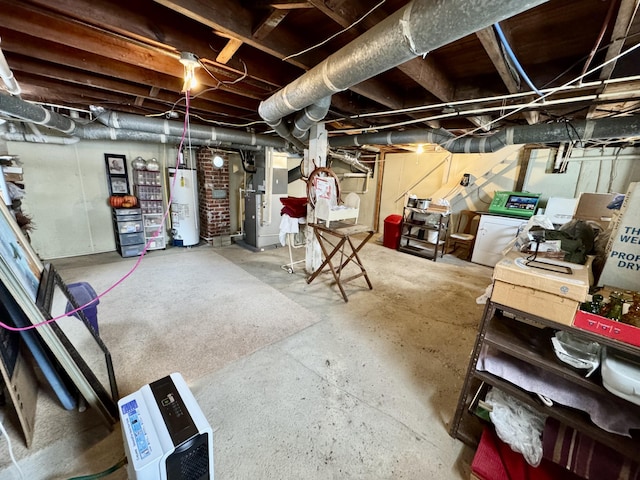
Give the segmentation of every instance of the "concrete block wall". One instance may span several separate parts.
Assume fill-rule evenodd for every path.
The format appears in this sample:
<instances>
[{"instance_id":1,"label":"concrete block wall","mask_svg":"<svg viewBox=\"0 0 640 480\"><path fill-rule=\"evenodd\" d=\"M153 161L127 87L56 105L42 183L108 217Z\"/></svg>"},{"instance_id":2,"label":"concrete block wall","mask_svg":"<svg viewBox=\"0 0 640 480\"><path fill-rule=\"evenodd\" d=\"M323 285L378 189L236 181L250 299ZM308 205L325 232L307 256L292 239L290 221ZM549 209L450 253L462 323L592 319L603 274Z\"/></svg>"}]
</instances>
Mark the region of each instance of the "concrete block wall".
<instances>
[{"instance_id":1,"label":"concrete block wall","mask_svg":"<svg viewBox=\"0 0 640 480\"><path fill-rule=\"evenodd\" d=\"M198 193L199 200L200 236L204 240L211 244L218 237L229 237L231 227L230 220L229 177L229 160L222 155L207 147L201 147L197 153ZM224 158L224 165L219 168L213 166L213 158L216 154ZM217 194L225 192L224 198L214 198L214 190Z\"/></svg>"}]
</instances>

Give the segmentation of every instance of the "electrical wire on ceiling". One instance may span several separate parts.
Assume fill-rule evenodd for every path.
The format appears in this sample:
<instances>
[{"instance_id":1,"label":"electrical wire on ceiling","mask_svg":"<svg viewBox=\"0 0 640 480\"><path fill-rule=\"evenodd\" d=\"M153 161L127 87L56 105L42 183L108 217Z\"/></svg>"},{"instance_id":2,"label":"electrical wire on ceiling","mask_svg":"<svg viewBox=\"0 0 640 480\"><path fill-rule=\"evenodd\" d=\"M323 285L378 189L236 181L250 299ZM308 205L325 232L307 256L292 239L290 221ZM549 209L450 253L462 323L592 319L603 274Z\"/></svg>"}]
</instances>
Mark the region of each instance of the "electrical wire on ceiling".
<instances>
[{"instance_id":1,"label":"electrical wire on ceiling","mask_svg":"<svg viewBox=\"0 0 640 480\"><path fill-rule=\"evenodd\" d=\"M173 198L173 187L171 188L166 210L160 223L160 227L155 231L144 247L140 255L131 269L109 287L85 304L79 307L60 315L42 322L23 327L15 327L0 321L0 327L4 328L11 331L24 331L33 329L56 321L72 315L85 308L94 304L98 303L100 299L109 293L125 281L138 268L146 254L150 245L154 242L162 228L170 211ZM185 92L186 103L185 101L186 111L181 139L178 147L175 166L177 170L180 163L180 156L186 139L190 146L189 118L190 98L189 91ZM172 187L176 184L177 175L174 175Z\"/></svg>"},{"instance_id":2,"label":"electrical wire on ceiling","mask_svg":"<svg viewBox=\"0 0 640 480\"><path fill-rule=\"evenodd\" d=\"M616 151L614 161L613 159L610 172L610 176L607 191L611 193L612 189L613 182L617 176L618 157L623 148L621 145Z\"/></svg>"},{"instance_id":3,"label":"electrical wire on ceiling","mask_svg":"<svg viewBox=\"0 0 640 480\"><path fill-rule=\"evenodd\" d=\"M214 87L208 88L200 92L195 95L191 95L191 100L195 99L204 94L211 91L217 90L224 85L231 85L239 82L248 77L248 70L245 62L240 59L240 61L243 65L244 69L243 75L235 80L231 81L225 81L219 80L199 59L199 64L207 74L211 76L218 84ZM144 115L148 117L158 117L163 116L170 118L175 113L185 113L176 109L176 106L180 103L185 100L186 96L182 96L174 102L169 110L159 113ZM232 127L238 127L240 128L250 126L256 124L261 124L265 121L256 121L244 124L237 124L225 122L209 120L194 114L191 115L203 121L210 123Z\"/></svg>"},{"instance_id":4,"label":"electrical wire on ceiling","mask_svg":"<svg viewBox=\"0 0 640 480\"><path fill-rule=\"evenodd\" d=\"M571 134L569 130L570 126L577 138L580 143L581 148L584 148L584 143L578 132L573 124L569 120L565 120L565 126L567 130L567 135L570 140L571 138Z\"/></svg>"},{"instance_id":5,"label":"electrical wire on ceiling","mask_svg":"<svg viewBox=\"0 0 640 480\"><path fill-rule=\"evenodd\" d=\"M495 23L494 28L507 55L513 64L520 75L531 88L534 91L541 96L543 95L533 83L518 60L505 35L499 23Z\"/></svg>"},{"instance_id":6,"label":"electrical wire on ceiling","mask_svg":"<svg viewBox=\"0 0 640 480\"><path fill-rule=\"evenodd\" d=\"M210 91L219 89L221 86L228 85L232 85L237 83L247 78L248 74L248 70L245 62L240 59L239 60L243 65L244 72L242 76L232 81L223 81L218 79L206 66L202 61L199 61L200 65L218 84L214 87L209 88L197 94L192 97L194 99L203 94Z\"/></svg>"},{"instance_id":7,"label":"electrical wire on ceiling","mask_svg":"<svg viewBox=\"0 0 640 480\"><path fill-rule=\"evenodd\" d=\"M192 113L189 113L190 116L198 119L206 123L229 127L245 128L251 126L265 123L264 120L257 120L251 121L241 124L208 119L200 115ZM173 116L177 117L179 113L180 114L186 114L184 110L180 110L171 108L173 109L163 112L150 114L146 114L145 117L161 117L170 118Z\"/></svg>"},{"instance_id":8,"label":"electrical wire on ceiling","mask_svg":"<svg viewBox=\"0 0 640 480\"><path fill-rule=\"evenodd\" d=\"M550 95L551 95L560 89L573 83L580 81L586 76L599 70L625 56L639 48L640 48L640 42L608 60L603 62L599 65L560 86L548 93L542 95L542 96L535 99L531 102L510 113L504 115L492 121L497 122L502 120L515 113L531 106L536 105ZM461 135L456 138L462 138L484 129L482 125L474 129Z\"/></svg>"},{"instance_id":9,"label":"electrical wire on ceiling","mask_svg":"<svg viewBox=\"0 0 640 480\"><path fill-rule=\"evenodd\" d=\"M358 119L377 116L386 116L398 114L414 113L422 111L452 107L460 105L473 104L513 99L531 96L536 92L531 91L523 92L463 100L454 101L406 108L380 111L351 115L344 118L351 119ZM590 81L572 85L572 82L568 82L562 86L553 88L549 86L575 68L575 66L584 61L588 56L584 56L575 62L567 69L545 84L540 90L544 93L552 92L555 93L568 90L584 89L617 83L632 82L640 79L638 75L619 78ZM636 36L640 35L640 32L620 37L615 39L598 49L598 52L608 48L614 43L624 40L628 40Z\"/></svg>"},{"instance_id":10,"label":"electrical wire on ceiling","mask_svg":"<svg viewBox=\"0 0 640 480\"><path fill-rule=\"evenodd\" d=\"M347 27L338 32L319 43L297 53L292 54L283 58L282 60L285 61L290 59L304 54L325 44L334 38L347 31L352 28L363 20L369 15L383 4L386 2L383 0L376 5L372 8L360 18Z\"/></svg>"},{"instance_id":11,"label":"electrical wire on ceiling","mask_svg":"<svg viewBox=\"0 0 640 480\"><path fill-rule=\"evenodd\" d=\"M543 88L547 87L561 78L575 68L579 64L587 59L589 55L586 55L581 58L575 62L565 70L549 81L543 86ZM604 50L609 48L614 43L622 41L626 41L640 35L640 31L636 33L630 34L611 40L608 44L604 45L597 49L596 53L599 53ZM583 74L586 72L582 72Z\"/></svg>"},{"instance_id":12,"label":"electrical wire on ceiling","mask_svg":"<svg viewBox=\"0 0 640 480\"><path fill-rule=\"evenodd\" d=\"M586 61L581 72L583 74L587 71L594 57L598 50L606 31L612 16L614 9L618 2L611 0L607 13L604 20L600 31L593 48L588 56Z\"/></svg>"},{"instance_id":13,"label":"electrical wire on ceiling","mask_svg":"<svg viewBox=\"0 0 640 480\"><path fill-rule=\"evenodd\" d=\"M491 125L503 120L523 110L537 106L548 97L556 93L565 89L572 84L612 63L634 51L640 47L640 42L599 65L558 87L552 88L545 93L531 101L517 107L512 111L505 114L495 119L492 119L490 123L481 125L456 137L452 137L450 141L454 141L459 139L476 133L482 130L482 133L486 133L487 128L491 128ZM387 125L372 127L355 128L340 130L333 130L332 133L343 133L347 134L354 133L356 134L371 131L378 131L403 126L431 121L435 119L447 118L440 115L437 116L425 117Z\"/></svg>"},{"instance_id":14,"label":"electrical wire on ceiling","mask_svg":"<svg viewBox=\"0 0 640 480\"><path fill-rule=\"evenodd\" d=\"M500 102L503 106L507 107L506 101L529 97L536 92L530 91L486 97L481 98L453 101L407 108L381 111L352 115L342 119L359 119L377 116L385 116L396 115L448 108L452 108L458 106ZM553 88L541 89L543 93L556 94L554 93L578 90L584 90L597 87L628 82L634 82L640 80L640 75L636 75L620 78L587 82L576 85L569 84ZM571 99L565 100L570 101Z\"/></svg>"}]
</instances>

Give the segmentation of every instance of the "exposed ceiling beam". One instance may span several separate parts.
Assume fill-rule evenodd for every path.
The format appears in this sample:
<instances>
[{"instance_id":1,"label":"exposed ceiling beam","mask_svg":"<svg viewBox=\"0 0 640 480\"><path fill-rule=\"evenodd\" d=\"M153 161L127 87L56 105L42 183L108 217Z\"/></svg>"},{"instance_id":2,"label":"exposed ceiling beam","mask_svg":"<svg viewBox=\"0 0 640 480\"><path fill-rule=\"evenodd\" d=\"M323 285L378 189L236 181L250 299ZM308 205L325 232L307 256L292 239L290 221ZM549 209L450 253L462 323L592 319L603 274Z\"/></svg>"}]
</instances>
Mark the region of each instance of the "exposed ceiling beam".
<instances>
[{"instance_id":1,"label":"exposed ceiling beam","mask_svg":"<svg viewBox=\"0 0 640 480\"><path fill-rule=\"evenodd\" d=\"M252 36L257 39L262 40L265 38L282 22L289 12L289 10L283 10L273 9L261 20L257 26L253 29Z\"/></svg>"},{"instance_id":2,"label":"exposed ceiling beam","mask_svg":"<svg viewBox=\"0 0 640 480\"><path fill-rule=\"evenodd\" d=\"M607 50L604 62L611 60L620 54L625 44L627 34L638 9L638 0L620 0L620 4L617 17L615 22L611 36L611 42ZM599 79L603 80L607 80L611 78L617 62L613 60L602 68L599 75ZM599 116L597 105L593 105L589 110L586 118L594 118ZM607 90L604 86L599 89L598 94Z\"/></svg>"},{"instance_id":3,"label":"exposed ceiling beam","mask_svg":"<svg viewBox=\"0 0 640 480\"><path fill-rule=\"evenodd\" d=\"M240 47L242 45L242 41L234 38L229 38L225 46L216 57L216 62L223 64L228 63Z\"/></svg>"},{"instance_id":4,"label":"exposed ceiling beam","mask_svg":"<svg viewBox=\"0 0 640 480\"><path fill-rule=\"evenodd\" d=\"M215 2L202 2L198 0L154 0L155 2L209 27L215 31L219 31L227 37L235 37L251 46L278 58L282 58L293 53L298 43L295 36L283 30L278 30L276 35L271 35L263 41L259 41L252 36L252 27L254 20L252 13L241 5L241 3L233 0L219 0ZM291 59L290 63L307 70L308 66L298 60Z\"/></svg>"},{"instance_id":5,"label":"exposed ceiling beam","mask_svg":"<svg viewBox=\"0 0 640 480\"><path fill-rule=\"evenodd\" d=\"M626 35L638 8L638 0L621 0L616 20L611 37L612 41L607 50L605 58L605 62L609 61L621 53L626 40ZM615 68L616 62L614 61L602 68L599 78L602 80L610 78Z\"/></svg>"},{"instance_id":6,"label":"exposed ceiling beam","mask_svg":"<svg viewBox=\"0 0 640 480\"><path fill-rule=\"evenodd\" d=\"M26 97L29 91L40 91L45 87L55 91L64 91L63 85L67 84L71 85L69 89L74 95L92 99L98 106L101 102L109 102L103 106L113 109L118 102L123 105L135 104L141 106L143 100L152 101L156 107L163 105L161 109L168 111L172 109L183 110L184 102L175 102L175 96L168 92L154 91L143 86L131 85L125 82L110 79L88 78L85 73L79 72L75 74L68 70L49 68L32 68L25 69L23 63L11 61L16 65L15 72L19 77ZM191 103L191 109L207 116L212 116L256 118L253 114L234 108L218 104L199 98L194 98Z\"/></svg>"},{"instance_id":7,"label":"exposed ceiling beam","mask_svg":"<svg viewBox=\"0 0 640 480\"><path fill-rule=\"evenodd\" d=\"M252 0L243 3L252 5L254 8L268 8L288 10L297 9L309 8L313 8L313 5L306 1L288 0L281 0L276 2L267 0Z\"/></svg>"},{"instance_id":8,"label":"exposed ceiling beam","mask_svg":"<svg viewBox=\"0 0 640 480\"><path fill-rule=\"evenodd\" d=\"M499 41L492 26L475 33L500 76L509 93L518 93L520 90L518 83L514 78L502 52ZM540 117L538 112L524 112L523 115L529 124L535 124L539 122Z\"/></svg>"},{"instance_id":9,"label":"exposed ceiling beam","mask_svg":"<svg viewBox=\"0 0 640 480\"><path fill-rule=\"evenodd\" d=\"M294 0L291 1L267 2L271 8L275 8L281 10L295 10L301 8L313 8L313 5L309 4L309 2L298 2Z\"/></svg>"},{"instance_id":10,"label":"exposed ceiling beam","mask_svg":"<svg viewBox=\"0 0 640 480\"><path fill-rule=\"evenodd\" d=\"M238 2L230 0L220 0L204 3L198 0L154 0L154 1L225 34L234 37L255 48L281 59L298 52L300 37L282 28L274 30L271 34L261 41L253 38L251 27L253 20L252 13L246 9ZM320 49L315 49L304 56L298 56L287 59L286 62L290 63L306 70L325 59L328 55ZM350 88L365 97L374 100L387 97L385 90L389 89L381 82L376 79L368 81L368 88L358 91L353 88ZM391 104L382 104L391 108L403 108L403 102Z\"/></svg>"},{"instance_id":11,"label":"exposed ceiling beam","mask_svg":"<svg viewBox=\"0 0 640 480\"><path fill-rule=\"evenodd\" d=\"M5 53L10 52L33 57L48 62L52 65L61 65L77 69L81 77L89 80L99 75L104 83L109 77L139 84L143 83L171 92L179 91L182 80L155 71L121 63L105 61L103 57L60 45L54 45L48 42L17 32L11 32L11 34L3 36L2 47ZM206 99L238 109L256 112L258 100L238 96L222 90L211 90L201 95ZM175 102L178 98L173 92L172 96ZM60 75L64 75L65 70L61 70ZM143 95L141 92L135 95Z\"/></svg>"},{"instance_id":12,"label":"exposed ceiling beam","mask_svg":"<svg viewBox=\"0 0 640 480\"><path fill-rule=\"evenodd\" d=\"M438 66L433 58L427 56L426 58L416 57L396 67L421 87L441 101L449 101L454 99L455 89L454 85ZM323 0L309 0L313 5L335 22L345 29L350 27L360 20L365 13L370 12L351 32L353 34L361 33L365 30L384 20L386 16L384 12L379 10L371 10L372 4L359 1L344 2L336 7L332 8ZM486 125L489 118L475 119L468 119L477 126ZM398 108L387 102L380 104L393 108ZM437 124L432 126L437 128Z\"/></svg>"},{"instance_id":13,"label":"exposed ceiling beam","mask_svg":"<svg viewBox=\"0 0 640 480\"><path fill-rule=\"evenodd\" d=\"M139 41L178 53L182 51L192 52L200 58L212 58L214 53L219 53L227 43L228 38L222 38L213 32L206 26L185 17L177 16L170 17L162 7L149 9L145 9L141 2L130 2L123 4L109 0L93 0L89 3L84 0L29 0L29 3L48 9L90 25L99 25L109 30ZM301 73L297 68L287 64L278 69L267 68L269 57L257 50L248 50L243 52L241 59L234 58L220 66L235 76L244 74L246 64L249 79L280 87Z\"/></svg>"},{"instance_id":14,"label":"exposed ceiling beam","mask_svg":"<svg viewBox=\"0 0 640 480\"><path fill-rule=\"evenodd\" d=\"M9 0L0 0L0 7L7 16L3 20L3 26L18 31L37 31L38 37L83 51L97 54L116 61L138 66L179 78L183 77L183 68L174 52L165 50L135 42L131 42L121 36L109 34L103 30L63 18L35 8L16 4ZM263 84L259 86L246 83L241 87L219 82L230 82L237 79L236 75L212 65L209 70L216 75L216 79L203 75L199 80L202 85L219 88L239 95L261 100L273 87Z\"/></svg>"}]
</instances>

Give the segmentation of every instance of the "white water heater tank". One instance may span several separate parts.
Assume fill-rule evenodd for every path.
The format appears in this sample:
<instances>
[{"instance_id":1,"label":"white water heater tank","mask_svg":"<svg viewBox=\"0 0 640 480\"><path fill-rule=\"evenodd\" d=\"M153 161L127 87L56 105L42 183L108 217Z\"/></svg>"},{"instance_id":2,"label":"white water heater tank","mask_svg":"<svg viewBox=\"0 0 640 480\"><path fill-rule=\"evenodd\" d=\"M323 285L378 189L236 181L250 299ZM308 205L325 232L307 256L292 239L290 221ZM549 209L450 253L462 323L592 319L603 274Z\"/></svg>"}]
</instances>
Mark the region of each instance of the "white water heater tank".
<instances>
[{"instance_id":1,"label":"white water heater tank","mask_svg":"<svg viewBox=\"0 0 640 480\"><path fill-rule=\"evenodd\" d=\"M171 224L174 246L190 246L199 244L199 213L198 194L197 171L194 169L180 168L168 168L171 197Z\"/></svg>"}]
</instances>

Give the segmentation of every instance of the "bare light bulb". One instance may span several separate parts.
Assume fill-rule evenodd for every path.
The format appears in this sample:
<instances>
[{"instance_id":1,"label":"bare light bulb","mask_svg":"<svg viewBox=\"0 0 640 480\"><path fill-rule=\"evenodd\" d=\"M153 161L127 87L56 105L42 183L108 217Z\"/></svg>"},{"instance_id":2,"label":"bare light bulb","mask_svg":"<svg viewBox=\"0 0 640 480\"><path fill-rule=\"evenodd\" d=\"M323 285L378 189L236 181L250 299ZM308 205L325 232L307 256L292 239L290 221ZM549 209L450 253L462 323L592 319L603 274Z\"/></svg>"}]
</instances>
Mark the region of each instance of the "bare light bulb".
<instances>
[{"instance_id":1,"label":"bare light bulb","mask_svg":"<svg viewBox=\"0 0 640 480\"><path fill-rule=\"evenodd\" d=\"M182 92L186 92L191 90L198 85L197 79L195 75L195 69L200 67L199 61L195 54L188 52L181 52L180 59L179 61L184 65L184 81L182 89Z\"/></svg>"}]
</instances>

